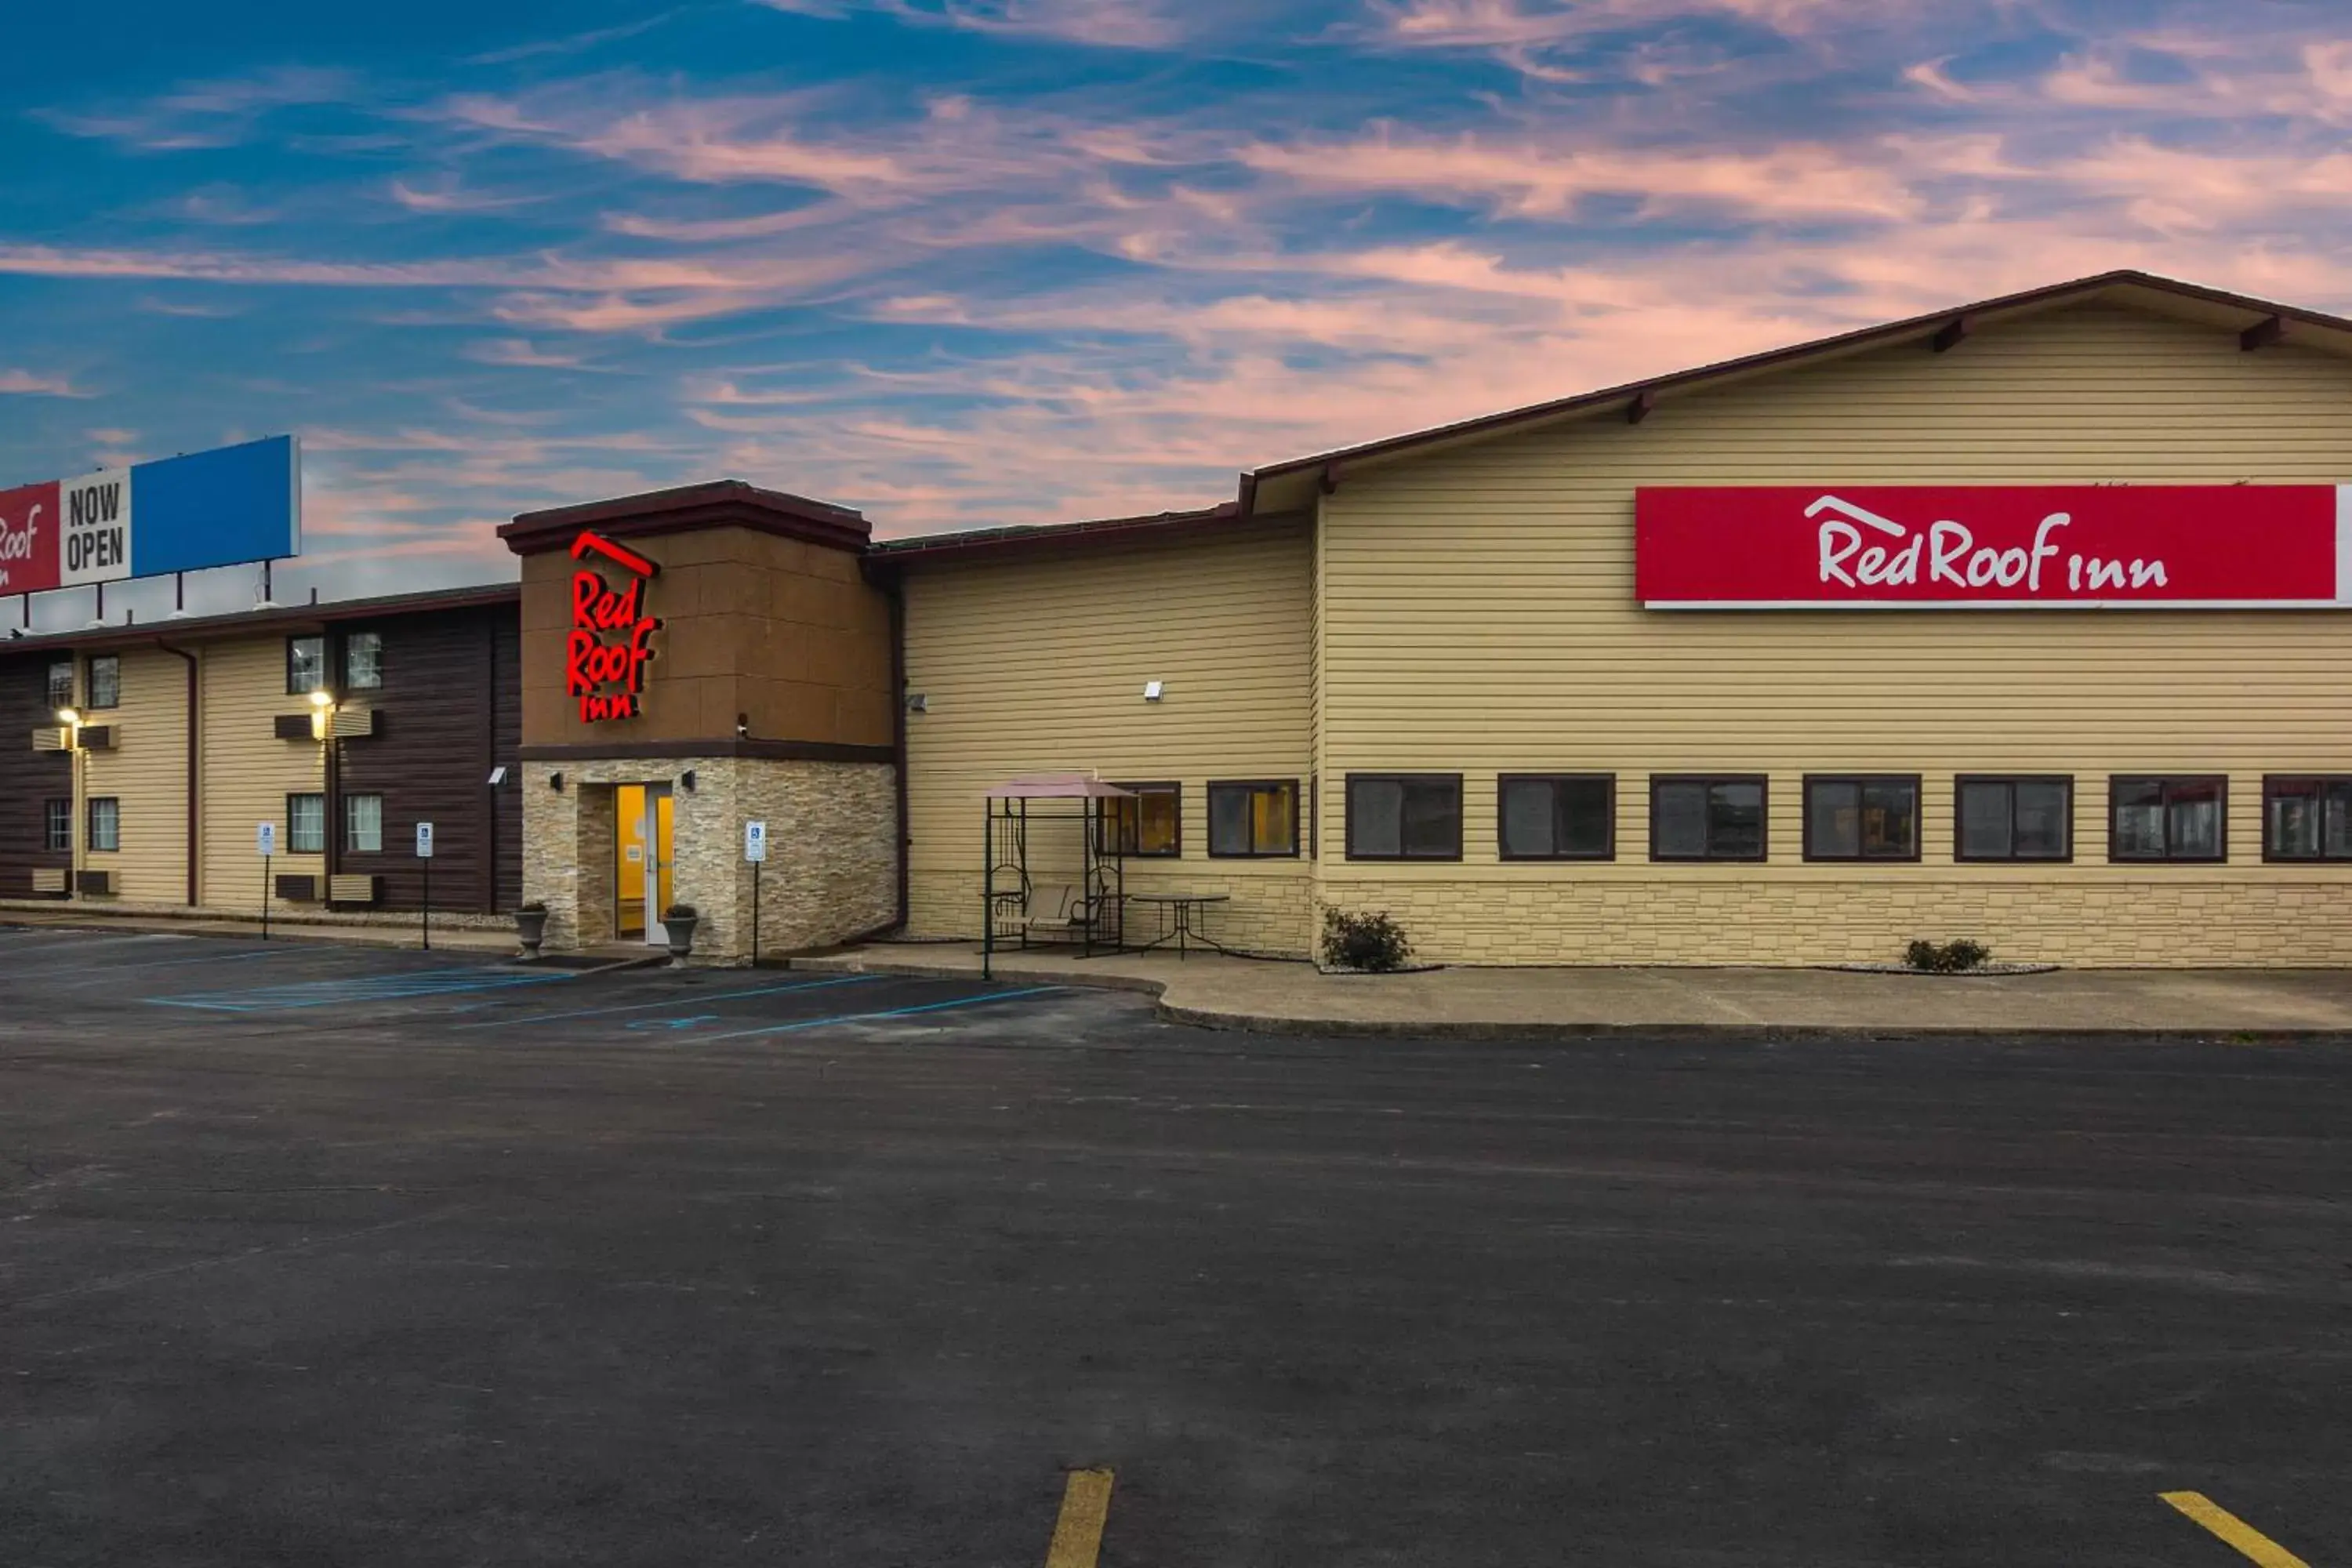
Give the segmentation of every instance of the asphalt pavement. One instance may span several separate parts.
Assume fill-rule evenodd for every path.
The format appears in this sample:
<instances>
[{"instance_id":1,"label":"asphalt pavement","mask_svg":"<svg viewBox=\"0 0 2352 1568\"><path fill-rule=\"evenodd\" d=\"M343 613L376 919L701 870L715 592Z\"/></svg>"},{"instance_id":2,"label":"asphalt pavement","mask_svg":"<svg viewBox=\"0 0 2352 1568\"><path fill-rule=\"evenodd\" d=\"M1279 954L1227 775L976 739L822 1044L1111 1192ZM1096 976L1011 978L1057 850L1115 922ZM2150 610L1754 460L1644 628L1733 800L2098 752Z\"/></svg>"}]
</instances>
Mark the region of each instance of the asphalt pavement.
<instances>
[{"instance_id":1,"label":"asphalt pavement","mask_svg":"<svg viewBox=\"0 0 2352 1568\"><path fill-rule=\"evenodd\" d=\"M1326 1039L1208 1033L1158 1020L1144 997L1027 984L775 972L583 973L288 942L0 928L0 1563L64 1564L1145 1564L2205 1565L2248 1562L2230 1522L2316 1565L2352 1561L2352 1158L2343 1136L2352 1047L2339 1043Z\"/></svg>"}]
</instances>

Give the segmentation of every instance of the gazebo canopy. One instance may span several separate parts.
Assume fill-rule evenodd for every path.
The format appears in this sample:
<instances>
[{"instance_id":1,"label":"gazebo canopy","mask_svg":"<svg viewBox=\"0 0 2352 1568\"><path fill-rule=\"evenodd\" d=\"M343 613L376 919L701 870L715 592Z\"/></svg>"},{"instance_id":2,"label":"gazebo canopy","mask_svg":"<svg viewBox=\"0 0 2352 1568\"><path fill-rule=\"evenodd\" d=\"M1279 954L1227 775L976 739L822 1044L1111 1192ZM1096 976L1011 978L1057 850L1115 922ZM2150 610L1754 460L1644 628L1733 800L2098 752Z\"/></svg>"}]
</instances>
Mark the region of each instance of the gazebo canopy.
<instances>
[{"instance_id":1,"label":"gazebo canopy","mask_svg":"<svg viewBox=\"0 0 2352 1568\"><path fill-rule=\"evenodd\" d=\"M1134 798L1132 792L1080 773L1047 773L1018 776L985 792L989 800L1009 799L1098 799Z\"/></svg>"}]
</instances>

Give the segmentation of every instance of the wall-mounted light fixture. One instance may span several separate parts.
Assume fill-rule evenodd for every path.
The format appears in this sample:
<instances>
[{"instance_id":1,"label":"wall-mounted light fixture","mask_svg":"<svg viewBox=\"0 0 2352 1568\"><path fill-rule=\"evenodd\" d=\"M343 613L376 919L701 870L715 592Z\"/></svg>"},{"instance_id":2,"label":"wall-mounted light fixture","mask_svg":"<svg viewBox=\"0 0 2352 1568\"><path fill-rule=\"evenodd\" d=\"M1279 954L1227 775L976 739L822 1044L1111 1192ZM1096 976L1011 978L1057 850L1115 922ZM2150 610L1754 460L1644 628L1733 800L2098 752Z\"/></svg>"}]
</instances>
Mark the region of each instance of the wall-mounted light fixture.
<instances>
[{"instance_id":1,"label":"wall-mounted light fixture","mask_svg":"<svg viewBox=\"0 0 2352 1568\"><path fill-rule=\"evenodd\" d=\"M905 699L905 709L909 713L928 713L929 705L927 693L912 692L908 694Z\"/></svg>"},{"instance_id":2,"label":"wall-mounted light fixture","mask_svg":"<svg viewBox=\"0 0 2352 1568\"><path fill-rule=\"evenodd\" d=\"M679 778L680 784L686 792L692 793L696 791L698 780L697 770L688 769L682 772Z\"/></svg>"},{"instance_id":3,"label":"wall-mounted light fixture","mask_svg":"<svg viewBox=\"0 0 2352 1568\"><path fill-rule=\"evenodd\" d=\"M1143 690L1143 700L1149 702L1158 702L1163 700L1165 683L1158 679L1146 681Z\"/></svg>"},{"instance_id":4,"label":"wall-mounted light fixture","mask_svg":"<svg viewBox=\"0 0 2352 1568\"><path fill-rule=\"evenodd\" d=\"M735 726L735 732L738 739L748 739L751 731L748 714L739 713L736 718Z\"/></svg>"},{"instance_id":5,"label":"wall-mounted light fixture","mask_svg":"<svg viewBox=\"0 0 2352 1568\"><path fill-rule=\"evenodd\" d=\"M550 788L556 793L561 793L564 790L565 776L561 771L551 773L549 781Z\"/></svg>"}]
</instances>

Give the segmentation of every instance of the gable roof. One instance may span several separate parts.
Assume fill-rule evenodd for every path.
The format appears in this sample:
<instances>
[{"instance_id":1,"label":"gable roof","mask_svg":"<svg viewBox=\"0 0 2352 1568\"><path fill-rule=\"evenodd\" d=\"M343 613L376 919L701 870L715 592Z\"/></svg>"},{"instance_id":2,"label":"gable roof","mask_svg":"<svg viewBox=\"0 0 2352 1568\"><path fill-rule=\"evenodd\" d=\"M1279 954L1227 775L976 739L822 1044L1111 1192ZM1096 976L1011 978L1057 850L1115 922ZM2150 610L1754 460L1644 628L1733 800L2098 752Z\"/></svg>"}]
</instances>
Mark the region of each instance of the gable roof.
<instances>
[{"instance_id":1,"label":"gable roof","mask_svg":"<svg viewBox=\"0 0 2352 1568\"><path fill-rule=\"evenodd\" d=\"M1661 397L1779 370L1916 341L1956 343L1974 328L2068 305L2108 299L2148 311L2240 333L2242 347L2252 349L2286 339L2352 356L2352 320L2134 269L2119 269L1575 395L1276 463L1241 475L1242 512L1289 510L1310 503L1317 488L1336 481L1342 468L1415 455L1621 407L1638 417Z\"/></svg>"},{"instance_id":2,"label":"gable roof","mask_svg":"<svg viewBox=\"0 0 2352 1568\"><path fill-rule=\"evenodd\" d=\"M1345 468L1389 461L1612 411L1644 416L1660 399L1773 372L1912 342L1954 346L1973 329L2069 305L2106 300L2240 334L2242 346L2252 349L2286 340L2352 357L2352 320L2134 269L2118 269L1527 406L1278 462L1241 473L1237 500L1209 509L1129 519L997 528L877 542L872 550L884 563L992 557L1012 552L1044 553L1200 531L1263 518L1310 516L1318 490L1337 481Z\"/></svg>"}]
</instances>

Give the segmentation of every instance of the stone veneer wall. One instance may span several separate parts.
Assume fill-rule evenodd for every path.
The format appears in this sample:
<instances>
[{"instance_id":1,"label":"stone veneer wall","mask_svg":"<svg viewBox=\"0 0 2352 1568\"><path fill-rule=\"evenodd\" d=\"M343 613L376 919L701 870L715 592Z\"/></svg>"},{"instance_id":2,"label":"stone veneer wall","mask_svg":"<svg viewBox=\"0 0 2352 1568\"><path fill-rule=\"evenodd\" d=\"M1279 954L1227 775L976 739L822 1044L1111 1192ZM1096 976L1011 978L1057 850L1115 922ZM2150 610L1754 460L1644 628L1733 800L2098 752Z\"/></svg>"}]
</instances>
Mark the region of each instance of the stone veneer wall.
<instances>
[{"instance_id":1,"label":"stone veneer wall","mask_svg":"<svg viewBox=\"0 0 2352 1568\"><path fill-rule=\"evenodd\" d=\"M711 757L529 763L524 768L524 897L548 905L547 946L557 951L612 941L614 785L670 783L673 789L673 898L698 909L696 959L724 963L750 958L752 870L742 858L744 823L762 819L769 825L770 857L761 878L761 955L830 945L887 927L896 919L898 856L895 771L891 765ZM691 793L677 782L689 769L697 775ZM548 782L558 772L566 779L560 794Z\"/></svg>"}]
</instances>

